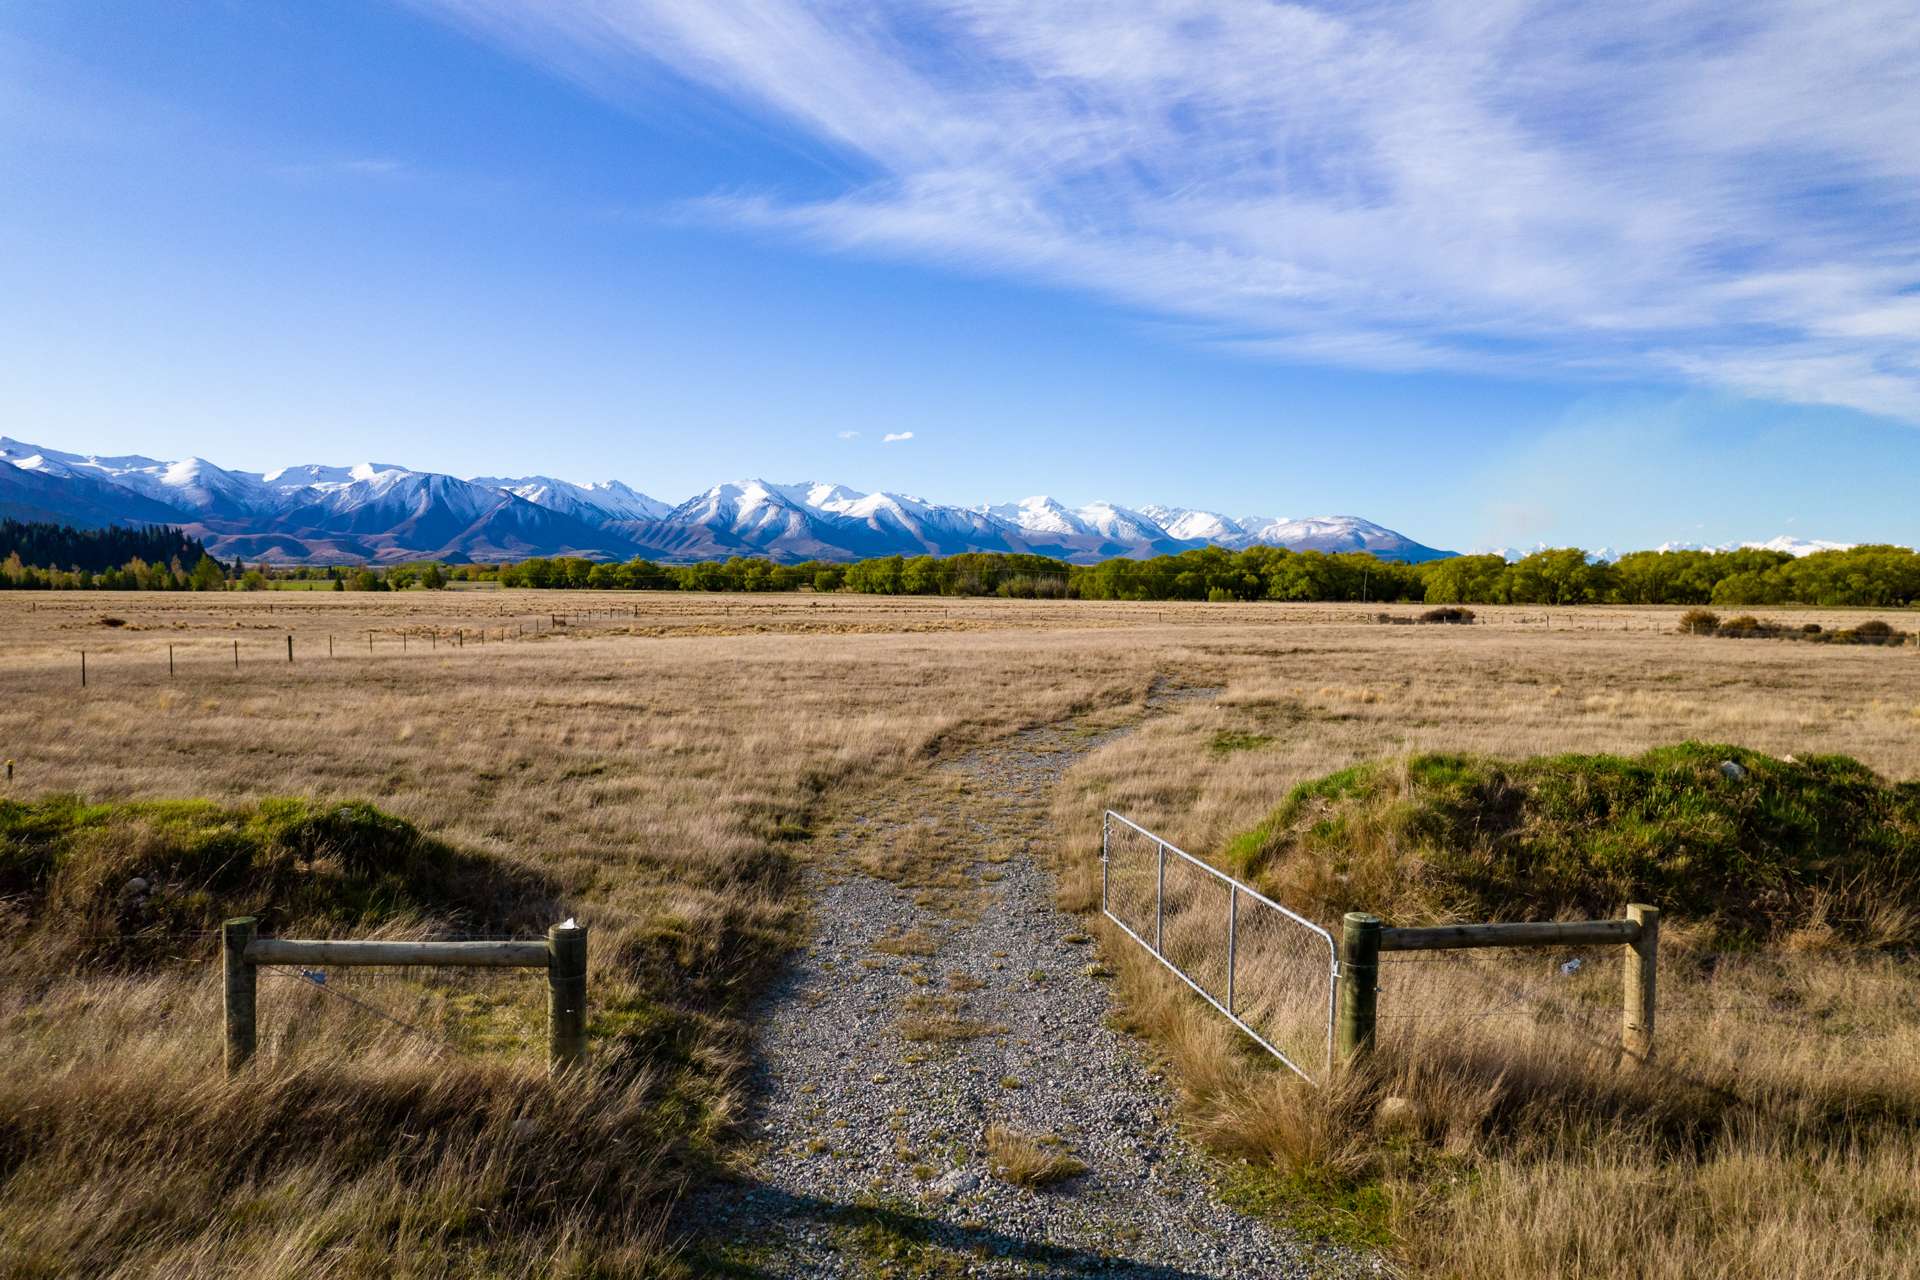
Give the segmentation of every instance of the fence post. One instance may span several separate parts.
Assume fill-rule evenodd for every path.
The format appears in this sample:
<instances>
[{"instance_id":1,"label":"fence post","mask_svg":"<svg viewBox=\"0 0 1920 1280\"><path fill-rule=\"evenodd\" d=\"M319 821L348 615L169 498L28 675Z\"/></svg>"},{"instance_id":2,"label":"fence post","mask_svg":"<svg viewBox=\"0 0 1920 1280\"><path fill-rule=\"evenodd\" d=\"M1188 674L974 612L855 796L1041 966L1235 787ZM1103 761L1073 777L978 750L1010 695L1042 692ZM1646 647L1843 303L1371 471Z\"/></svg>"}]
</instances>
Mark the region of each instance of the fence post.
<instances>
[{"instance_id":1,"label":"fence post","mask_svg":"<svg viewBox=\"0 0 1920 1280\"><path fill-rule=\"evenodd\" d=\"M225 1064L228 1075L236 1074L253 1055L256 1045L256 967L245 959L246 949L256 936L257 920L253 916L225 920L222 931L222 944L224 968Z\"/></svg>"},{"instance_id":2,"label":"fence post","mask_svg":"<svg viewBox=\"0 0 1920 1280\"><path fill-rule=\"evenodd\" d=\"M576 1065L584 1065L587 1054L587 928L570 922L550 927L548 933L549 1024L550 1036L550 1072L556 1074Z\"/></svg>"},{"instance_id":3,"label":"fence post","mask_svg":"<svg viewBox=\"0 0 1920 1280\"><path fill-rule=\"evenodd\" d=\"M1101 908L1103 912L1109 910L1109 860L1111 815L1110 811L1103 811L1102 820L1101 847Z\"/></svg>"},{"instance_id":4,"label":"fence post","mask_svg":"<svg viewBox=\"0 0 1920 1280\"><path fill-rule=\"evenodd\" d=\"M1344 915L1340 952L1338 1013L1336 1033L1337 1049L1342 1060L1351 1063L1371 1052L1375 1039L1380 937L1382 922L1376 915L1350 911Z\"/></svg>"},{"instance_id":5,"label":"fence post","mask_svg":"<svg viewBox=\"0 0 1920 1280\"><path fill-rule=\"evenodd\" d=\"M1157 858L1156 887L1156 918L1154 950L1158 953L1164 954L1163 940L1164 928L1164 888L1166 857L1166 845L1156 837Z\"/></svg>"},{"instance_id":6,"label":"fence post","mask_svg":"<svg viewBox=\"0 0 1920 1280\"><path fill-rule=\"evenodd\" d=\"M1226 986L1226 1010L1229 1017L1235 1016L1235 974L1237 955L1237 902L1238 884L1229 879L1229 908Z\"/></svg>"},{"instance_id":7,"label":"fence post","mask_svg":"<svg viewBox=\"0 0 1920 1280\"><path fill-rule=\"evenodd\" d=\"M1657 957L1659 909L1651 905L1629 904L1625 917L1641 925L1638 938L1628 945L1624 959L1622 1043L1628 1065L1643 1065L1652 1059L1656 1014Z\"/></svg>"},{"instance_id":8,"label":"fence post","mask_svg":"<svg viewBox=\"0 0 1920 1280\"><path fill-rule=\"evenodd\" d=\"M294 662L294 637L290 634L286 637L287 651L287 659L290 665Z\"/></svg>"}]
</instances>

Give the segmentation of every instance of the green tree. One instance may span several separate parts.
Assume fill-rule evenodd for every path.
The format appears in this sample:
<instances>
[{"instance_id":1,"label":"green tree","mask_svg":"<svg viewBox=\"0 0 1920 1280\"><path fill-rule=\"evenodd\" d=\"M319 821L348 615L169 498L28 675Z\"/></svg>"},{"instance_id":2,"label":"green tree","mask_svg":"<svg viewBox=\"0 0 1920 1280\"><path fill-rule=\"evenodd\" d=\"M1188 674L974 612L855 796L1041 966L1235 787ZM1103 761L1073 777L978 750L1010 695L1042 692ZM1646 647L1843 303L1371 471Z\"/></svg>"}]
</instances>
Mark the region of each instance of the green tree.
<instances>
[{"instance_id":1,"label":"green tree","mask_svg":"<svg viewBox=\"0 0 1920 1280\"><path fill-rule=\"evenodd\" d=\"M226 590L227 576L220 563L211 556L203 554L196 564L191 576L192 589L198 591Z\"/></svg>"}]
</instances>

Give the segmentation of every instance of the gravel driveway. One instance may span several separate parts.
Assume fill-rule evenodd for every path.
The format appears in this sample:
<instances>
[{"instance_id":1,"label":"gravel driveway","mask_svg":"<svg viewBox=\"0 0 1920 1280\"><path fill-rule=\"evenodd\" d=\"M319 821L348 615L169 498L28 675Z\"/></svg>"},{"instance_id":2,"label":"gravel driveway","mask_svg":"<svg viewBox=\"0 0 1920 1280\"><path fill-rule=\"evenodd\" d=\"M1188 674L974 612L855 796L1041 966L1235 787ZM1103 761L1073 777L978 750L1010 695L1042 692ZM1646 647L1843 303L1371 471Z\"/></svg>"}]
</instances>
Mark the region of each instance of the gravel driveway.
<instances>
[{"instance_id":1,"label":"gravel driveway","mask_svg":"<svg viewBox=\"0 0 1920 1280\"><path fill-rule=\"evenodd\" d=\"M1045 831L1050 789L1069 765L1114 736L1043 728L938 767L923 783L844 816L816 841L812 871L813 942L770 994L756 1042L758 1061L747 1170L739 1182L707 1188L685 1206L706 1257L736 1276L1093 1275L1148 1277L1352 1275L1372 1271L1360 1258L1302 1241L1219 1203L1210 1167L1170 1123L1171 1098L1134 1040L1106 1026L1111 1001L1081 920L1053 909L1051 879L1029 848ZM1033 1139L1039 1152L1084 1164L1084 1171L1038 1189L1003 1182L984 1146L990 1123Z\"/></svg>"}]
</instances>

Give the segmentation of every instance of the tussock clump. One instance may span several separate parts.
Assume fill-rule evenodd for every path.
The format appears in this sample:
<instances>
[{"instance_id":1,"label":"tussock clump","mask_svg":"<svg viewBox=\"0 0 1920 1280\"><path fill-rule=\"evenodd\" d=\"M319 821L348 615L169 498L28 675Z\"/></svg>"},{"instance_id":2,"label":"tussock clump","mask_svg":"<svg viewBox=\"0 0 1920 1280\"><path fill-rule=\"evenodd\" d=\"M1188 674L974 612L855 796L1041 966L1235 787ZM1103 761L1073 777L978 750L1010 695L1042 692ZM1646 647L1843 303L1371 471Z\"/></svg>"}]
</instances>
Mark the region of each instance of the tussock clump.
<instances>
[{"instance_id":1,"label":"tussock clump","mask_svg":"<svg viewBox=\"0 0 1920 1280\"><path fill-rule=\"evenodd\" d=\"M897 1027L903 1039L918 1043L964 1041L997 1034L1005 1030L1004 1026L966 1014L966 1002L960 996L940 995L907 996Z\"/></svg>"},{"instance_id":2,"label":"tussock clump","mask_svg":"<svg viewBox=\"0 0 1920 1280\"><path fill-rule=\"evenodd\" d=\"M1012 1185L1035 1189L1054 1185L1086 1171L1086 1164L1064 1150L1061 1140L1053 1135L1032 1135L998 1123L987 1126L984 1139L989 1168L994 1176Z\"/></svg>"},{"instance_id":3,"label":"tussock clump","mask_svg":"<svg viewBox=\"0 0 1920 1280\"><path fill-rule=\"evenodd\" d=\"M873 946L874 950L890 954L905 956L931 956L939 951L939 939L925 930L913 929L900 932L890 933L874 941Z\"/></svg>"},{"instance_id":4,"label":"tussock clump","mask_svg":"<svg viewBox=\"0 0 1920 1280\"><path fill-rule=\"evenodd\" d=\"M1920 904L1920 783L1887 784L1852 758L1831 755L1792 762L1729 746L1686 743L1631 757L1568 754L1517 762L1437 754L1357 766L1297 787L1266 821L1228 844L1227 859L1287 900L1329 913L1367 908L1401 919L1540 919L1609 916L1630 899L1659 903L1668 914L1731 938L1772 939L1810 924L1818 904L1823 926L1850 940L1889 945L1913 942L1908 926L1887 937L1886 921L1912 919Z\"/></svg>"},{"instance_id":5,"label":"tussock clump","mask_svg":"<svg viewBox=\"0 0 1920 1280\"><path fill-rule=\"evenodd\" d=\"M1703 635L1713 634L1719 629L1720 623L1719 615L1710 610L1696 608L1685 611L1679 618L1677 629L1684 634Z\"/></svg>"},{"instance_id":6,"label":"tussock clump","mask_svg":"<svg viewBox=\"0 0 1920 1280\"><path fill-rule=\"evenodd\" d=\"M10 1172L0 1250L8 1276L49 1278L79 1274L312 1275L644 1274L639 1262L657 1251L674 1177L659 1148L632 1140L653 1125L664 1100L658 1078L589 1076L556 1089L539 1065L427 1057L396 1042L370 1055L290 1069L263 1058L241 1081L210 1076L206 1054L157 1044L149 1031L118 1052L79 1064L31 1057L0 1083L0 1167Z\"/></svg>"}]
</instances>

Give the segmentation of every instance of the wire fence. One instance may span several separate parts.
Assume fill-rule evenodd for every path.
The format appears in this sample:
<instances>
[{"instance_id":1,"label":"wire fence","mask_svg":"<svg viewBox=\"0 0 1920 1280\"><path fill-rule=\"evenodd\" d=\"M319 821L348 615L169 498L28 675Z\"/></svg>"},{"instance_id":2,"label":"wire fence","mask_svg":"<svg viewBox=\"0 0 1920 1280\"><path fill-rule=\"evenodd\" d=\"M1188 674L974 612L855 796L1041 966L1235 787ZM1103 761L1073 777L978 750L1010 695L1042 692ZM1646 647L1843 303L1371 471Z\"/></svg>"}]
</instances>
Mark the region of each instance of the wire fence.
<instances>
[{"instance_id":1,"label":"wire fence","mask_svg":"<svg viewBox=\"0 0 1920 1280\"><path fill-rule=\"evenodd\" d=\"M1323 1082L1332 1065L1335 945L1327 931L1116 813L1108 810L1102 818L1102 913L1277 1059L1310 1082Z\"/></svg>"},{"instance_id":2,"label":"wire fence","mask_svg":"<svg viewBox=\"0 0 1920 1280\"><path fill-rule=\"evenodd\" d=\"M1825 1088L1869 1094L1906 1087L1920 1026L1920 956L1860 950L1848 953L1683 952L1663 962L1654 1053L1638 1065L1670 1081L1736 1103L1769 1108ZM1440 1055L1495 1064L1504 1071L1527 1059L1559 1068L1581 1063L1604 1072L1621 1060L1620 947L1597 946L1521 952L1496 950L1387 953L1379 958L1377 1030L1379 1044L1408 1061Z\"/></svg>"}]
</instances>

